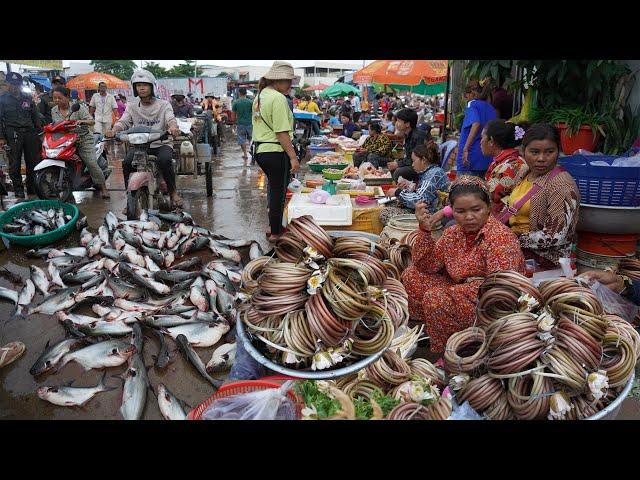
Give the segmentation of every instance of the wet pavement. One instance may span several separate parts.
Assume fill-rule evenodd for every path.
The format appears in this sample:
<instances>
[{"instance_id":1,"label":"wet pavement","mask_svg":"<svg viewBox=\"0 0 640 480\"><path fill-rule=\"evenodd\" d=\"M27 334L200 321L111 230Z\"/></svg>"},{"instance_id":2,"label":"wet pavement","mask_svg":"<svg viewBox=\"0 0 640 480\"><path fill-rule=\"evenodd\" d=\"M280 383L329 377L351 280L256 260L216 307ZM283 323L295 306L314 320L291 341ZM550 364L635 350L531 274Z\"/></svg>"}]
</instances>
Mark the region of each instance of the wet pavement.
<instances>
[{"instance_id":1,"label":"wet pavement","mask_svg":"<svg viewBox=\"0 0 640 480\"><path fill-rule=\"evenodd\" d=\"M7 301L0 301L0 346L17 339L27 346L25 354L11 365L0 369L0 419L122 419L119 410L122 392L120 376L126 369L126 365L107 370L107 383L117 389L97 394L84 408L68 408L55 406L38 398L35 392L40 385L64 385L74 380L73 386L95 386L102 375L101 369L84 372L79 364L71 362L58 372L35 379L27 372L43 350L48 340L54 343L64 338L64 329L55 317L43 315L32 315L27 320L10 318L14 310ZM207 198L204 177L178 176L178 189L185 202L185 208L199 225L231 238L245 238L259 241L266 252L270 247L264 236L268 226L266 207L266 179L259 167L250 165L242 156L239 146L231 140L224 144L217 158L213 158L213 198ZM150 381L154 388L160 383L164 383L174 395L194 407L209 397L213 392L212 388L179 353L172 339L166 339L174 360L163 372L153 367L154 357L159 348L159 340L154 336L145 338L144 357ZM74 196L79 209L87 216L90 229L95 232L110 209L120 217L125 204L124 184L119 160L109 161L114 170L108 181L112 199L104 200L92 192L76 192ZM26 279L29 273L29 264L45 266L45 261L26 259L22 247L12 247L10 251L0 251L0 268L6 268ZM638 398L629 398L624 402L617 419L640 419L640 402ZM157 420L162 418L153 392L149 391L143 418ZM75 231L61 243L64 247L79 245L79 233ZM204 363L208 362L215 347L196 349ZM20 289L4 278L0 278L0 287ZM11 206L14 200L11 194L5 201L5 208ZM91 313L83 308L74 313ZM121 152L116 149L116 157L121 157Z\"/></svg>"},{"instance_id":2,"label":"wet pavement","mask_svg":"<svg viewBox=\"0 0 640 480\"><path fill-rule=\"evenodd\" d=\"M127 365L107 370L107 384L118 388L96 395L83 409L59 407L39 399L35 392L40 385L64 385L75 379L73 386L95 386L104 372L96 369L85 372L79 364L71 362L58 372L35 379L28 372L50 339L52 344L64 338L64 329L55 317L43 315L33 315L26 319L10 319L14 309L9 302L0 301L0 346L17 339L27 346L25 354L9 366L0 369L0 419L121 419L119 411L122 392L121 379L108 377L123 374ZM259 241L266 252L270 249L264 234L268 229L265 176L258 166L250 166L248 161L243 160L239 146L231 140L223 145L218 157L213 159L213 198L207 198L204 176L178 176L178 189L185 202L185 208L199 225L230 238L247 238ZM176 350L173 354L175 360L162 372L151 366L159 347L159 341L154 335L144 342L144 357L150 381L153 386L163 383L179 398L194 407L209 397L213 392L212 388ZM121 212L126 202L120 161L109 161L114 170L107 182L111 192L111 200L103 200L91 191L73 193L80 211L87 216L90 229L95 233L109 210L122 218ZM0 268L6 268L24 279L28 277L30 264L46 267L44 260L26 259L23 247L12 247L10 251L0 251ZM153 392L149 391L143 419L162 419ZM60 244L66 247L79 245L79 233L75 231ZM210 359L215 347L195 349L205 364ZM7 288L22 288L1 277L0 286ZM166 340L170 351L175 350L177 345L167 336ZM5 207L9 208L14 202L13 194L5 199ZM82 306L76 313L93 314Z\"/></svg>"}]
</instances>

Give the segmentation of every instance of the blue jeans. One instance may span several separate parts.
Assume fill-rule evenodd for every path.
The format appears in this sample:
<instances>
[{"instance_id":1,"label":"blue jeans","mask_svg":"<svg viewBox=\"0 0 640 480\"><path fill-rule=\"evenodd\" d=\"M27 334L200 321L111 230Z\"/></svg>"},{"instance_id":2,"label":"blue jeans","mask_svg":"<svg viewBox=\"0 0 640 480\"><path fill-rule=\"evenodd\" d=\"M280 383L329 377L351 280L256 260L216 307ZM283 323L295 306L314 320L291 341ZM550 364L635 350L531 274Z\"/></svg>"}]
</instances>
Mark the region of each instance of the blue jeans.
<instances>
[{"instance_id":1,"label":"blue jeans","mask_svg":"<svg viewBox=\"0 0 640 480\"><path fill-rule=\"evenodd\" d=\"M237 139L239 145L244 145L251 141L252 133L252 125L243 125L237 124Z\"/></svg>"}]
</instances>

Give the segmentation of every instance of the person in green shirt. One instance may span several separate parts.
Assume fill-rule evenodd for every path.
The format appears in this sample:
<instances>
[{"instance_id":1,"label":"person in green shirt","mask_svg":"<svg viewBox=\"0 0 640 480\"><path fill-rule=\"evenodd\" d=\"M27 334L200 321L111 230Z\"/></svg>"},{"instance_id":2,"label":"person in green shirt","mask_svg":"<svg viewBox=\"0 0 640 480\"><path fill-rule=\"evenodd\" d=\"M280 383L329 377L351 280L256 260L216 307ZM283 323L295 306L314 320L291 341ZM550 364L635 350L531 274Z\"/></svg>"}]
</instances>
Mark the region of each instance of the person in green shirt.
<instances>
[{"instance_id":1,"label":"person in green shirt","mask_svg":"<svg viewBox=\"0 0 640 480\"><path fill-rule=\"evenodd\" d=\"M236 115L237 135L237 139L243 153L243 159L247 160L247 144L250 140L252 136L252 108L253 102L247 98L247 92L246 88L242 87L239 90L239 98L232 103L232 110Z\"/></svg>"},{"instance_id":2,"label":"person in green shirt","mask_svg":"<svg viewBox=\"0 0 640 480\"><path fill-rule=\"evenodd\" d=\"M284 208L286 188L289 182L290 174L298 171L300 166L292 142L294 125L292 111L285 96L290 90L295 77L293 66L287 62L275 61L270 69L259 81L259 92L253 103L252 113L254 158L267 177L269 188L268 202L269 206L269 221L271 230L267 237L270 242L276 242L282 235L282 219Z\"/></svg>"}]
</instances>

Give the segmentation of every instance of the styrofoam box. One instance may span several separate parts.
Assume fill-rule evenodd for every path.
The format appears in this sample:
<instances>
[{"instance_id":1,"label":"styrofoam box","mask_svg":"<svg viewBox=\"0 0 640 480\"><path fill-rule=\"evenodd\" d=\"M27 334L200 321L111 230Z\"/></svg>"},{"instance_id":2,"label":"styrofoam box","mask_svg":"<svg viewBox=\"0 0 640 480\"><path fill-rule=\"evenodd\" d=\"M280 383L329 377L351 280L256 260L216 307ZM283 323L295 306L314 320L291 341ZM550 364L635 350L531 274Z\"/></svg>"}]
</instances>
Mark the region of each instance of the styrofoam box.
<instances>
[{"instance_id":1,"label":"styrofoam box","mask_svg":"<svg viewBox=\"0 0 640 480\"><path fill-rule=\"evenodd\" d=\"M333 201L337 201L338 205L316 204L312 203L309 198L309 194L301 193L295 193L292 197L288 205L287 217L289 220L306 215L311 215L316 223L320 225L347 226L352 224L352 205L350 196L342 194L332 196Z\"/></svg>"}]
</instances>

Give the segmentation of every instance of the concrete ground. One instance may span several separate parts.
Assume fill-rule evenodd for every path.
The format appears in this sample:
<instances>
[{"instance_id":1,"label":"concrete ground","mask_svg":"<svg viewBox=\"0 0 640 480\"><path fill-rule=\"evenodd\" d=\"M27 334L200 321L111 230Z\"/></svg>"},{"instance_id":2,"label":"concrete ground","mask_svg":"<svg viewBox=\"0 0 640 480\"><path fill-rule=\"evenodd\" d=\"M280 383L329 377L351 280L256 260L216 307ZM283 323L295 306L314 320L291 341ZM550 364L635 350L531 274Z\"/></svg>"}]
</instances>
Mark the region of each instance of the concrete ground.
<instances>
[{"instance_id":1,"label":"concrete ground","mask_svg":"<svg viewBox=\"0 0 640 480\"><path fill-rule=\"evenodd\" d=\"M121 419L119 412L122 391L120 379L110 377L106 382L118 389L98 394L83 409L58 407L39 399L35 392L41 385L64 385L75 379L74 386L95 386L103 372L96 370L84 372L79 364L70 363L57 373L35 379L27 372L43 350L48 340L54 343L64 338L64 330L55 317L35 315L26 320L9 320L14 309L5 301L0 301L0 346L15 340L25 342L27 349L25 354L14 363L0 370L0 419ZM266 178L259 168L242 159L240 148L232 140L224 144L220 154L214 161L213 180L214 198L207 198L204 177L178 176L178 188L185 201L185 208L199 225L231 238L245 238L257 240L268 250L265 233L268 229L266 206ZM153 387L163 382L178 398L195 407L212 394L212 388L176 350L173 361L162 373L153 367L149 368L149 378ZM91 192L74 193L79 209L88 217L90 227L94 232L110 209L119 216L125 205L124 184L119 160L110 162L115 169L108 181L112 198L106 202ZM0 266L27 279L30 264L45 265L44 261L27 259L22 248L15 247L8 251L0 251ZM637 398L625 400L618 419L640 419L640 403ZM155 395L149 392L143 418L151 420L161 419ZM155 336L144 341L144 362L149 366L153 365L153 355L158 351L159 343ZM79 245L79 233L75 232L64 241L63 246ZM209 360L214 347L196 350L205 363ZM126 366L108 369L108 376L122 375ZM20 288L4 278L0 278L0 286L8 288ZM11 194L4 205L7 209L14 201ZM176 348L173 340L167 339L170 351ZM121 151L116 151L117 157L121 158Z\"/></svg>"}]
</instances>

